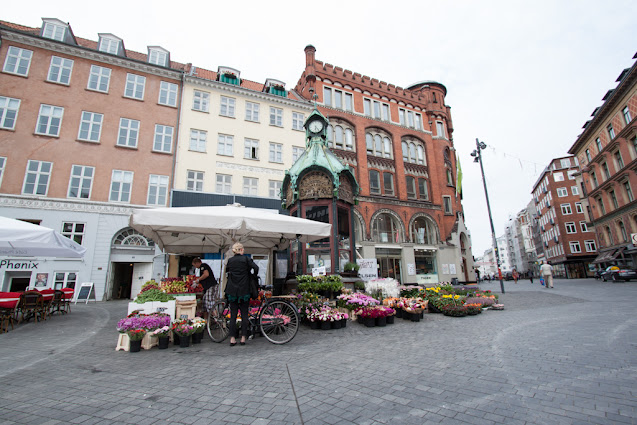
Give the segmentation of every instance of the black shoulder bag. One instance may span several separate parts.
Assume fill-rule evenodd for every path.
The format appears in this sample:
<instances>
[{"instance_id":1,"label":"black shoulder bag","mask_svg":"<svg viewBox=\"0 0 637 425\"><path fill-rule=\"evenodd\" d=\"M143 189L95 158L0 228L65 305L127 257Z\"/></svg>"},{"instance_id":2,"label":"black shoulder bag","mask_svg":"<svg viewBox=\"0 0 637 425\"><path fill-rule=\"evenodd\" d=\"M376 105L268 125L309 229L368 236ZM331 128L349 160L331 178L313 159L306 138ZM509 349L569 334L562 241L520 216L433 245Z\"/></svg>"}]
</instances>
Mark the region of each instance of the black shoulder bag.
<instances>
[{"instance_id":1,"label":"black shoulder bag","mask_svg":"<svg viewBox=\"0 0 637 425\"><path fill-rule=\"evenodd\" d=\"M249 264L249 260L246 256L246 266L249 279L250 298L255 300L258 299L259 292L258 275L252 273L252 269Z\"/></svg>"}]
</instances>

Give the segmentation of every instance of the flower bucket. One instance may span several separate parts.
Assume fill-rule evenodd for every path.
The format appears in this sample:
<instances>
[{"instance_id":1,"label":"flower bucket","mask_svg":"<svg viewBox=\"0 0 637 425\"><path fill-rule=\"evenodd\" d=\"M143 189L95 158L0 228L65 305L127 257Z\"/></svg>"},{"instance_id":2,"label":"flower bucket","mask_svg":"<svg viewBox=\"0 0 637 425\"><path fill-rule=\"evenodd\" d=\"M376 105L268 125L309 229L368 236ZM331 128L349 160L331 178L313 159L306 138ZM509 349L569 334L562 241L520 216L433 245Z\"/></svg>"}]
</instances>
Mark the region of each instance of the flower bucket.
<instances>
[{"instance_id":1,"label":"flower bucket","mask_svg":"<svg viewBox=\"0 0 637 425\"><path fill-rule=\"evenodd\" d=\"M377 319L369 317L371 318L363 318L363 322L366 327L375 327L376 325L376 320Z\"/></svg>"},{"instance_id":2,"label":"flower bucket","mask_svg":"<svg viewBox=\"0 0 637 425\"><path fill-rule=\"evenodd\" d=\"M141 348L142 340L131 340L129 344L129 352L133 353L134 352L140 352Z\"/></svg>"},{"instance_id":3,"label":"flower bucket","mask_svg":"<svg viewBox=\"0 0 637 425\"><path fill-rule=\"evenodd\" d=\"M166 337L162 337L158 338L158 345L159 349L166 349L169 347L169 343L170 339L167 335Z\"/></svg>"},{"instance_id":4,"label":"flower bucket","mask_svg":"<svg viewBox=\"0 0 637 425\"><path fill-rule=\"evenodd\" d=\"M396 312L395 316L399 318L402 318L403 310L401 308L397 308L395 310Z\"/></svg>"},{"instance_id":5,"label":"flower bucket","mask_svg":"<svg viewBox=\"0 0 637 425\"><path fill-rule=\"evenodd\" d=\"M345 328L347 325L348 319L344 319L346 318L342 319L341 320L341 328Z\"/></svg>"},{"instance_id":6,"label":"flower bucket","mask_svg":"<svg viewBox=\"0 0 637 425\"><path fill-rule=\"evenodd\" d=\"M395 318L394 314L386 317L386 323L389 324L394 324Z\"/></svg>"},{"instance_id":7,"label":"flower bucket","mask_svg":"<svg viewBox=\"0 0 637 425\"><path fill-rule=\"evenodd\" d=\"M190 335L186 336L180 336L180 347L183 348L189 347L190 343Z\"/></svg>"},{"instance_id":8,"label":"flower bucket","mask_svg":"<svg viewBox=\"0 0 637 425\"><path fill-rule=\"evenodd\" d=\"M320 322L316 321L311 321L310 324L310 328L313 329L319 329L320 327Z\"/></svg>"},{"instance_id":9,"label":"flower bucket","mask_svg":"<svg viewBox=\"0 0 637 425\"><path fill-rule=\"evenodd\" d=\"M377 317L379 318L375 318L375 325L379 327L385 327L387 323L387 317Z\"/></svg>"},{"instance_id":10,"label":"flower bucket","mask_svg":"<svg viewBox=\"0 0 637 425\"><path fill-rule=\"evenodd\" d=\"M333 327L331 327L331 322L326 321L322 321L321 324L321 330L329 330Z\"/></svg>"},{"instance_id":11,"label":"flower bucket","mask_svg":"<svg viewBox=\"0 0 637 425\"><path fill-rule=\"evenodd\" d=\"M331 322L331 328L334 329L340 329L342 327L341 324L341 320L338 320Z\"/></svg>"}]
</instances>

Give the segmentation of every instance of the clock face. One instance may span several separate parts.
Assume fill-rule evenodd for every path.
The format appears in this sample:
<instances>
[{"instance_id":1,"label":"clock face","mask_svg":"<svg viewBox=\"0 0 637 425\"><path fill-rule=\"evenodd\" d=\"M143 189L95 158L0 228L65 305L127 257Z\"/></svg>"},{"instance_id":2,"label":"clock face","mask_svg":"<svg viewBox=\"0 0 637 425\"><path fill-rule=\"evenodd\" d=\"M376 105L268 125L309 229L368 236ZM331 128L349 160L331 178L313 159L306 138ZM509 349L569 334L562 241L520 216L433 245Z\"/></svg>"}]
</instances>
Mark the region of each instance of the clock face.
<instances>
[{"instance_id":1,"label":"clock face","mask_svg":"<svg viewBox=\"0 0 637 425\"><path fill-rule=\"evenodd\" d=\"M309 130L312 132L316 133L320 132L323 128L323 123L320 121L314 121L309 124Z\"/></svg>"}]
</instances>

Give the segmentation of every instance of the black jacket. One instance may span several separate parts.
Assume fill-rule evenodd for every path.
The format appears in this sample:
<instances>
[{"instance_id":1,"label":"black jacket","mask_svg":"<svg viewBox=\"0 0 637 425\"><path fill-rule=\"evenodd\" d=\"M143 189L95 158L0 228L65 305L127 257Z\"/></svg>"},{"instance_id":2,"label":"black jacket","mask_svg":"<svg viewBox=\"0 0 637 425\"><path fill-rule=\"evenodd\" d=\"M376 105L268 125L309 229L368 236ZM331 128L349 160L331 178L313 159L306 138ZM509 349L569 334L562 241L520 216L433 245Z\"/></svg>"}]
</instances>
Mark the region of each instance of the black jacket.
<instances>
[{"instance_id":1,"label":"black jacket","mask_svg":"<svg viewBox=\"0 0 637 425\"><path fill-rule=\"evenodd\" d=\"M226 295L232 295L238 298L250 294L249 276L252 269L255 276L258 272L259 268L250 257L238 254L236 254L228 260L226 268L227 277L228 277L225 290Z\"/></svg>"}]
</instances>

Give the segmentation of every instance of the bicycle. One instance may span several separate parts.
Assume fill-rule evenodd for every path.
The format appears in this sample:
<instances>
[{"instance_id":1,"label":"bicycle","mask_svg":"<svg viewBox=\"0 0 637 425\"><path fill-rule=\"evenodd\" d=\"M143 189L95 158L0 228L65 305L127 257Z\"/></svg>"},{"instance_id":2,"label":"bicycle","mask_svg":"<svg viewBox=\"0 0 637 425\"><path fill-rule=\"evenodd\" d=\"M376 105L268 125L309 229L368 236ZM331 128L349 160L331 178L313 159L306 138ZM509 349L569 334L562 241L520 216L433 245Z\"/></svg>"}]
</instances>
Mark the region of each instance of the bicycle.
<instances>
[{"instance_id":1,"label":"bicycle","mask_svg":"<svg viewBox=\"0 0 637 425\"><path fill-rule=\"evenodd\" d=\"M300 324L300 320L296 306L287 300L275 297L262 297L257 308L251 307L248 319L249 339L253 338L259 332L270 342L276 344L284 344L292 340L298 331ZM229 334L230 309L226 300L221 300L214 303L212 309L208 312L207 328L209 336L213 342L219 343L225 340ZM271 290L272 286L266 287L260 285L260 289Z\"/></svg>"}]
</instances>

